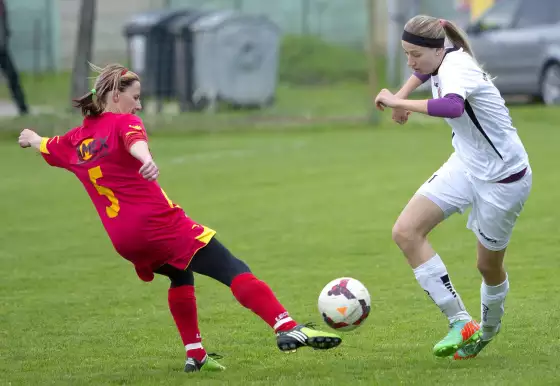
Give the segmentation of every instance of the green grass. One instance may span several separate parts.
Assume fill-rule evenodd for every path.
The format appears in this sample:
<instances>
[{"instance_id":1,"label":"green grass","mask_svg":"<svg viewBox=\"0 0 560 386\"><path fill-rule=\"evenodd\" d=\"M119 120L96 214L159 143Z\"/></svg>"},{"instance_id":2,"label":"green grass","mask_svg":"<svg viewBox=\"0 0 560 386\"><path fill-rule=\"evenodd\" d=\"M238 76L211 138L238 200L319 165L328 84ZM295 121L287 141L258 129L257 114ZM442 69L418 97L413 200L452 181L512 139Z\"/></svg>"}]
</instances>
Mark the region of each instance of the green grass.
<instances>
[{"instance_id":1,"label":"green grass","mask_svg":"<svg viewBox=\"0 0 560 386\"><path fill-rule=\"evenodd\" d=\"M181 372L185 354L167 307L167 281L159 277L151 284L140 282L130 264L115 254L84 190L69 172L48 167L37 154L19 149L14 142L0 141L2 160L0 243L0 384L23 385L171 385L187 384L292 385L372 384L393 385L473 384L498 385L557 384L560 343L557 327L560 320L556 273L560 267L556 205L560 181L557 174L558 110L531 106L513 109L514 120L529 151L534 172L534 189L515 231L507 259L511 285L502 333L477 360L459 363L433 358L431 348L446 332L446 320L418 286L410 269L390 238L392 223L415 190L450 154L449 129L440 120L416 117L405 127L385 123L377 128L352 124L326 124L283 130L270 124L271 130L220 131L192 134L154 132L151 147L162 171L160 182L172 199L180 204L192 218L216 229L220 240L249 264L257 275L268 282L296 319L322 324L316 305L318 293L330 279L351 275L366 284L372 296L372 313L363 327L344 335L343 345L330 352L301 351L288 356L276 350L274 336L264 323L236 303L228 289L204 277L197 277L200 323L206 348L225 355L226 373L187 375ZM465 228L466 216L456 215L435 231L431 240L446 263L452 278L472 314L479 318L479 275L475 267L475 236Z\"/></svg>"}]
</instances>

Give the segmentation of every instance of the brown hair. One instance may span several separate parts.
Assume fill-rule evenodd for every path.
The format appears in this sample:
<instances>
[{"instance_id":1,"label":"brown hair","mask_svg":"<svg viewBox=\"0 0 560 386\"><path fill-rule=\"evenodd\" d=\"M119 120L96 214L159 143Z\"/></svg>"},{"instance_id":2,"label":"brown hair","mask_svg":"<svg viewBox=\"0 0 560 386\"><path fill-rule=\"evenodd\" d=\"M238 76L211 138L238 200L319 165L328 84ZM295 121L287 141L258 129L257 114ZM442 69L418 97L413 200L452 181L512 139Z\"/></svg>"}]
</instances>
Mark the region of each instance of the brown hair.
<instances>
[{"instance_id":1,"label":"brown hair","mask_svg":"<svg viewBox=\"0 0 560 386\"><path fill-rule=\"evenodd\" d=\"M466 52L474 58L474 54L465 32L459 27L451 21L440 19L434 17L423 15L417 15L409 20L404 27L407 32L426 38L432 38L436 39L447 38L454 47L460 47Z\"/></svg>"},{"instance_id":2,"label":"brown hair","mask_svg":"<svg viewBox=\"0 0 560 386\"><path fill-rule=\"evenodd\" d=\"M91 69L99 74L96 78L93 89L81 97L73 100L73 106L81 109L83 116L97 116L103 113L107 104L107 97L110 92L116 90L123 92L135 82L140 80L138 75L130 71L125 67L119 64L110 64L103 68L98 67L90 63Z\"/></svg>"}]
</instances>

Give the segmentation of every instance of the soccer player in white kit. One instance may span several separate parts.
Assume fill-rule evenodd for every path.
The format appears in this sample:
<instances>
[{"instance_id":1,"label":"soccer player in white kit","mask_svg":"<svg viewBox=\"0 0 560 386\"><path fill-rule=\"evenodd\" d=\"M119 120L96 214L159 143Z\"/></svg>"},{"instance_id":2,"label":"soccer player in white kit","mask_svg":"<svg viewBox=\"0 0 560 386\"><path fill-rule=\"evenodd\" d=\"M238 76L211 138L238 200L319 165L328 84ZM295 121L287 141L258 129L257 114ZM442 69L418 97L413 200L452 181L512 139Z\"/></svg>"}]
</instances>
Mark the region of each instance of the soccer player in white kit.
<instances>
[{"instance_id":1,"label":"soccer player in white kit","mask_svg":"<svg viewBox=\"0 0 560 386\"><path fill-rule=\"evenodd\" d=\"M393 228L393 239L407 258L420 285L449 319L449 333L433 347L434 356L443 357L452 356L456 359L474 358L498 333L504 311L504 302L509 289L508 277L503 265L504 256L516 221L530 193L532 182L532 174L527 154L503 100L488 74L477 64L464 32L450 21L419 15L409 20L404 27L402 45L408 57L408 64L415 72L395 95L385 89L380 91L375 100L376 106L381 110L388 107L393 109L393 119L402 124L406 122L411 111L444 118L451 127L454 151L446 162L421 186L402 211ZM435 226L454 213L462 213L472 206L467 225L477 236L477 266L483 278L481 286L481 327L468 313L458 293L453 286L444 263L427 240L427 235ZM406 96L431 77L433 100L408 100ZM451 48L444 48L445 38L452 44Z\"/></svg>"}]
</instances>

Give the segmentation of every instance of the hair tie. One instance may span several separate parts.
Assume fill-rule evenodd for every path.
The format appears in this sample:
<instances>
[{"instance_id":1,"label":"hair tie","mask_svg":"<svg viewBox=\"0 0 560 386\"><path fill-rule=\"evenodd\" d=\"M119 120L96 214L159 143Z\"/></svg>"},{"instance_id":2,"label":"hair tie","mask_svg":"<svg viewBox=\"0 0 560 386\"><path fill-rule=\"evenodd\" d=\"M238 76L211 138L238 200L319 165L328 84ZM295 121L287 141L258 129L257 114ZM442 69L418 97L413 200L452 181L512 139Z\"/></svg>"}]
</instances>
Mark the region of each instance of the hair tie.
<instances>
[{"instance_id":1,"label":"hair tie","mask_svg":"<svg viewBox=\"0 0 560 386\"><path fill-rule=\"evenodd\" d=\"M92 95L96 95L96 90L97 89L93 88L89 91L91 91Z\"/></svg>"},{"instance_id":2,"label":"hair tie","mask_svg":"<svg viewBox=\"0 0 560 386\"><path fill-rule=\"evenodd\" d=\"M121 76L124 76L129 70L126 68L124 68L121 73Z\"/></svg>"},{"instance_id":3,"label":"hair tie","mask_svg":"<svg viewBox=\"0 0 560 386\"><path fill-rule=\"evenodd\" d=\"M440 23L442 27L446 27L445 26L447 23L445 19L439 19L439 23Z\"/></svg>"}]
</instances>

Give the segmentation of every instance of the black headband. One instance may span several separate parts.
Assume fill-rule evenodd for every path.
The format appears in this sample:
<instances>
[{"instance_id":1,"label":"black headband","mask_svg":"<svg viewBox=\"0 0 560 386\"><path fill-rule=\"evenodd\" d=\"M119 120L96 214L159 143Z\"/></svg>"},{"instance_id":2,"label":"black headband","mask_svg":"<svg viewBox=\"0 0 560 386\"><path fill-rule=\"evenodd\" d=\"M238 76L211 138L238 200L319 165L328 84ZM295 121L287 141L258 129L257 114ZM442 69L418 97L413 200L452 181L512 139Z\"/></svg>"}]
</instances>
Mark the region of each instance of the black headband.
<instances>
[{"instance_id":1,"label":"black headband","mask_svg":"<svg viewBox=\"0 0 560 386\"><path fill-rule=\"evenodd\" d=\"M402 40L415 45L424 47L435 48L443 48L444 46L445 38L427 38L423 37L410 33L403 29Z\"/></svg>"}]
</instances>

